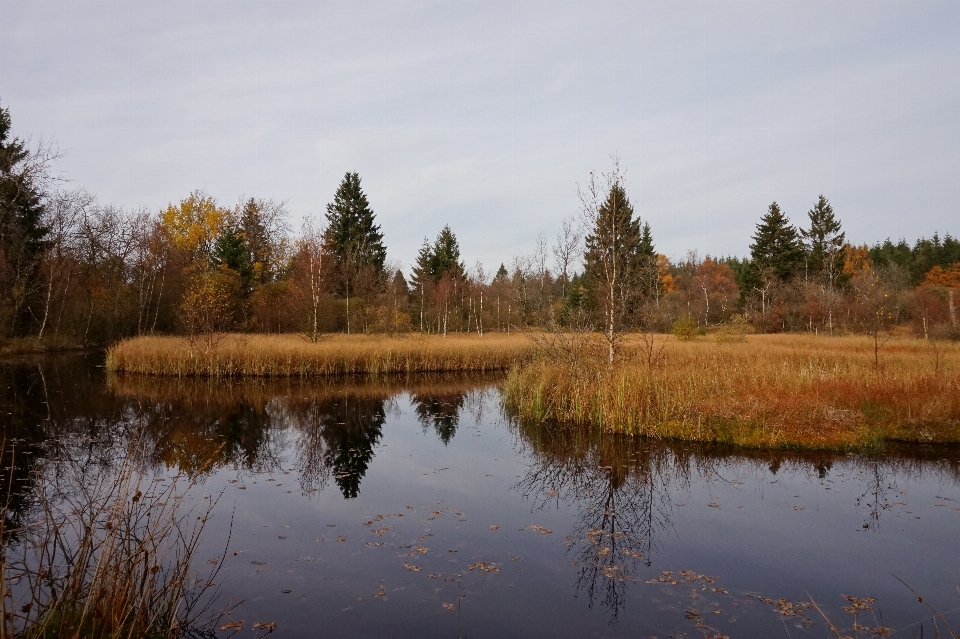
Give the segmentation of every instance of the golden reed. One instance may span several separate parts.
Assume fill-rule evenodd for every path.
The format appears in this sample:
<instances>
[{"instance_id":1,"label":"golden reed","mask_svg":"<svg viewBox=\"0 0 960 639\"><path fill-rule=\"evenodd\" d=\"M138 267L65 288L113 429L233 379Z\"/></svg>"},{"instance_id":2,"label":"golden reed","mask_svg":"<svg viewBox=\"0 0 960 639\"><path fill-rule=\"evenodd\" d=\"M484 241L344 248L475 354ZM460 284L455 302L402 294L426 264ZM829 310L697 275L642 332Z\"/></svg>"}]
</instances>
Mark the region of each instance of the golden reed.
<instances>
[{"instance_id":1,"label":"golden reed","mask_svg":"<svg viewBox=\"0 0 960 639\"><path fill-rule=\"evenodd\" d=\"M308 377L364 373L370 374L487 371L506 370L529 355L533 349L532 342L522 335L487 334L483 337L459 334L446 336L413 334L396 337L373 335L332 335L314 343L298 335L228 334L205 348L179 337L140 337L123 340L108 351L106 368L112 372L174 377Z\"/></svg>"},{"instance_id":2,"label":"golden reed","mask_svg":"<svg viewBox=\"0 0 960 639\"><path fill-rule=\"evenodd\" d=\"M667 343L658 361L649 366L642 341L627 337L623 362L609 370L596 344L583 346L579 355L556 357L562 349L541 348L532 360L511 370L503 390L506 407L517 417L541 422L587 424L605 431L756 447L840 449L877 445L885 441L960 443L960 344L912 339L893 339L880 350L878 367L874 361L873 340L861 337L820 337L801 335L755 335L740 343L720 343L707 339L684 343L659 335L657 348Z\"/></svg>"}]
</instances>

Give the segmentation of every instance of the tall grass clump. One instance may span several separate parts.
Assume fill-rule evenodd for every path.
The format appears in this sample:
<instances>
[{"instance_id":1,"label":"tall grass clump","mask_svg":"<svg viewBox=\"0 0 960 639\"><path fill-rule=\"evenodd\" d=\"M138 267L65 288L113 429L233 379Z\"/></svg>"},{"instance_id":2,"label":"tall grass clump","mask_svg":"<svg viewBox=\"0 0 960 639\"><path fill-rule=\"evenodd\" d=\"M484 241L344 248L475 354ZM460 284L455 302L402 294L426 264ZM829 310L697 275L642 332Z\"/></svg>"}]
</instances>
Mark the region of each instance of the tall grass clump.
<instances>
[{"instance_id":1,"label":"tall grass clump","mask_svg":"<svg viewBox=\"0 0 960 639\"><path fill-rule=\"evenodd\" d=\"M35 472L31 523L16 529L6 529L6 522L0 524L3 548L0 566L6 589L0 604L0 639L118 639L211 636L220 615L211 612L217 588L214 584L222 558L201 574L192 566L201 535L218 498L206 496L196 506L188 506L188 494L195 484L177 479L148 479L144 470L138 446L122 451L118 466L68 458L42 462Z\"/></svg>"},{"instance_id":2,"label":"tall grass clump","mask_svg":"<svg viewBox=\"0 0 960 639\"><path fill-rule=\"evenodd\" d=\"M676 341L671 336L658 364L652 367L637 354L641 347L626 340L622 362L610 370L588 345L578 357L557 358L540 348L536 357L511 369L504 387L505 406L517 417L546 423L588 425L603 431L760 447L840 449L876 445L886 441L939 443L960 442L960 345L932 345L924 340L899 340L887 345L877 370L871 340L859 337L838 338L788 335L750 336L748 341Z\"/></svg>"},{"instance_id":3,"label":"tall grass clump","mask_svg":"<svg viewBox=\"0 0 960 639\"><path fill-rule=\"evenodd\" d=\"M197 349L188 339L175 337L141 337L123 340L108 351L107 368L112 372L177 377L307 377L364 373L376 374L481 371L505 370L524 359L532 350L532 342L522 335L457 335L441 336L409 335L396 337L365 335L335 335L314 343L298 335L251 335L232 334L223 336L209 349Z\"/></svg>"}]
</instances>

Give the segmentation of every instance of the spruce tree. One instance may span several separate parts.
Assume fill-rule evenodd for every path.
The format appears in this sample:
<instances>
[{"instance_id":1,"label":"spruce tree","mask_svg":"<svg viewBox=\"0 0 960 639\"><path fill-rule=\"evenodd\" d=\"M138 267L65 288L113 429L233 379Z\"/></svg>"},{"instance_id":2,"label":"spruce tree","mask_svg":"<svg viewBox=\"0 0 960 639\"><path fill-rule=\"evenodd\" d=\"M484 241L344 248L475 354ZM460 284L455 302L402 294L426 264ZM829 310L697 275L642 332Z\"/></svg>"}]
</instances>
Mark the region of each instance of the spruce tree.
<instances>
[{"instance_id":1,"label":"spruce tree","mask_svg":"<svg viewBox=\"0 0 960 639\"><path fill-rule=\"evenodd\" d=\"M220 234L215 241L211 257L212 266L224 266L236 272L240 277L242 293L245 297L250 291L253 278L253 270L249 260L248 252L244 240L244 236L236 229L228 226Z\"/></svg>"},{"instance_id":2,"label":"spruce tree","mask_svg":"<svg viewBox=\"0 0 960 639\"><path fill-rule=\"evenodd\" d=\"M794 276L802 269L804 262L804 253L797 229L791 223L774 200L758 225L756 233L752 236L753 242L750 246L752 266L758 273L768 272L778 279L785 280Z\"/></svg>"},{"instance_id":3,"label":"spruce tree","mask_svg":"<svg viewBox=\"0 0 960 639\"><path fill-rule=\"evenodd\" d=\"M434 282L439 282L444 276L449 274L453 279L461 279L465 272L465 266L460 261L460 251L457 239L447 224L440 232L433 246L431 254L430 271Z\"/></svg>"},{"instance_id":4,"label":"spruce tree","mask_svg":"<svg viewBox=\"0 0 960 639\"><path fill-rule=\"evenodd\" d=\"M637 290L645 257L653 256L653 245L647 224L645 234L624 189L620 183L615 183L598 210L594 226L585 237L584 272L586 283L595 295L610 296L609 287L613 285L621 316L629 311L633 301L630 292Z\"/></svg>"},{"instance_id":5,"label":"spruce tree","mask_svg":"<svg viewBox=\"0 0 960 639\"><path fill-rule=\"evenodd\" d=\"M0 291L4 304L8 305L11 324L0 328L0 336L4 333L25 334L32 318L28 305L39 289L39 268L41 256L47 245L47 237L50 230L44 223L44 195L37 180L44 167L23 141L11 136L12 121L8 109L0 107L0 260L0 269L7 272L10 282L9 290ZM0 309L0 313L8 309Z\"/></svg>"},{"instance_id":6,"label":"spruce tree","mask_svg":"<svg viewBox=\"0 0 960 639\"><path fill-rule=\"evenodd\" d=\"M841 223L834 215L833 209L828 200L821 194L816 205L808 213L810 224L809 230L799 230L807 244L807 269L810 274L822 275L829 286L833 287L842 273L845 259L845 233L841 231Z\"/></svg>"},{"instance_id":7,"label":"spruce tree","mask_svg":"<svg viewBox=\"0 0 960 639\"><path fill-rule=\"evenodd\" d=\"M335 194L333 202L328 204L326 216L328 224L324 235L325 243L339 266L348 258L356 260L357 266L372 267L376 276L381 276L386 256L386 251L379 225L375 224L375 216L367 198L361 187L361 180L358 174L347 172L344 177Z\"/></svg>"}]
</instances>

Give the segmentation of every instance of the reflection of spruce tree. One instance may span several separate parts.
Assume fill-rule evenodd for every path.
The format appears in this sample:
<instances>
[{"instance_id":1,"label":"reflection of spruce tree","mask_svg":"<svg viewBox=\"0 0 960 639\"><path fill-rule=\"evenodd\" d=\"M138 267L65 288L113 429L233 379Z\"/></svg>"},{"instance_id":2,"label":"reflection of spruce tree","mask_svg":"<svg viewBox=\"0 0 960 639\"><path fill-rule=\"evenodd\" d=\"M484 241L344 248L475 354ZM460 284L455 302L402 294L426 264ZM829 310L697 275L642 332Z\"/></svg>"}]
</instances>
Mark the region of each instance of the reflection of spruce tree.
<instances>
[{"instance_id":1,"label":"reflection of spruce tree","mask_svg":"<svg viewBox=\"0 0 960 639\"><path fill-rule=\"evenodd\" d=\"M322 462L332 475L344 498L350 499L358 496L361 481L374 455L374 448L380 440L386 415L383 399L344 396L332 401L316 402L310 411L314 420L310 426L313 443L323 447Z\"/></svg>"},{"instance_id":2,"label":"reflection of spruce tree","mask_svg":"<svg viewBox=\"0 0 960 639\"><path fill-rule=\"evenodd\" d=\"M451 393L440 395L425 395L413 394L412 401L419 420L425 430L432 426L440 439L446 446L455 435L459 420L459 414L464 404L466 393Z\"/></svg>"}]
</instances>

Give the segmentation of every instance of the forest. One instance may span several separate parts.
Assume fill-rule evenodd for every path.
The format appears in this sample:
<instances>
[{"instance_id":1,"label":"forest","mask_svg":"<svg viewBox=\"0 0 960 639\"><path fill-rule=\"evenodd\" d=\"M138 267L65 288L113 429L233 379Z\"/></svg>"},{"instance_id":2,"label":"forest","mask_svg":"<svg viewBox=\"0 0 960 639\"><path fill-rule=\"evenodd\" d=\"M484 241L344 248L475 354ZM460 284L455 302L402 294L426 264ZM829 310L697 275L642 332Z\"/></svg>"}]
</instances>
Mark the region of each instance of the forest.
<instances>
[{"instance_id":1,"label":"forest","mask_svg":"<svg viewBox=\"0 0 960 639\"><path fill-rule=\"evenodd\" d=\"M640 331L696 335L735 325L757 333L878 334L898 330L924 337L958 339L955 292L960 285L960 241L948 234L859 245L847 239L840 219L825 196L813 197L805 219L795 225L774 201L759 216L746 257L700 255L695 249L674 261L656 250L654 230L633 208L617 164L579 189L581 215L559 220L553 233L540 236L530 252L498 265L466 264L455 230L447 225L425 240L409 272L391 259L371 202L357 173L347 171L325 213L293 229L283 201L250 196L226 205L199 188L158 211L105 204L83 189L68 189L56 173L57 151L14 135L10 110L0 108L0 341L49 348L109 344L125 337L148 335L193 335L225 332L296 333L315 341L327 333L507 333L527 328L578 329L614 333Z\"/></svg>"}]
</instances>

